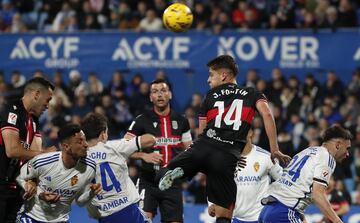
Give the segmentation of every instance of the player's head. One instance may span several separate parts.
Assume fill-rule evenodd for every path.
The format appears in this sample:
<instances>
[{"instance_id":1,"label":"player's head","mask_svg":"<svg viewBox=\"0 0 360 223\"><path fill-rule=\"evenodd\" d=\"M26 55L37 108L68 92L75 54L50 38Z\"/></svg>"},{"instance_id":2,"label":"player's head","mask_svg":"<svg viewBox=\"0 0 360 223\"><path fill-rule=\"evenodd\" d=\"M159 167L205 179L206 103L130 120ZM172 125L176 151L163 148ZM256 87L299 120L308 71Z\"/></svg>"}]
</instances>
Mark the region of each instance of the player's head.
<instances>
[{"instance_id":1,"label":"player's head","mask_svg":"<svg viewBox=\"0 0 360 223\"><path fill-rule=\"evenodd\" d=\"M207 63L207 67L209 68L209 72L208 83L209 84L211 88L213 88L225 83L233 83L236 78L237 73L238 75L238 66L235 61L234 58L228 55L221 55L212 60Z\"/></svg>"},{"instance_id":2,"label":"player's head","mask_svg":"<svg viewBox=\"0 0 360 223\"><path fill-rule=\"evenodd\" d=\"M84 132L81 129L79 125L73 124L67 124L59 130L58 135L58 140L59 140L62 151L75 159L78 159L82 157L86 157L87 153L88 144L87 144Z\"/></svg>"},{"instance_id":3,"label":"player's head","mask_svg":"<svg viewBox=\"0 0 360 223\"><path fill-rule=\"evenodd\" d=\"M172 97L172 94L170 90L169 85L166 80L159 79L155 79L157 80L152 81L150 85L150 100L154 105L154 106L158 108L163 109L169 106L169 102Z\"/></svg>"},{"instance_id":4,"label":"player's head","mask_svg":"<svg viewBox=\"0 0 360 223\"><path fill-rule=\"evenodd\" d=\"M25 85L24 90L24 100L28 100L29 108L27 108L29 112L36 116L40 116L48 107L50 101L52 97L54 88L53 84L44 78L40 77L30 79Z\"/></svg>"},{"instance_id":5,"label":"player's head","mask_svg":"<svg viewBox=\"0 0 360 223\"><path fill-rule=\"evenodd\" d=\"M323 135L323 143L326 144L328 149L333 151L333 155L336 160L340 162L344 159L349 156L349 150L351 147L351 142L352 136L350 132L339 125L334 125L326 129Z\"/></svg>"},{"instance_id":6,"label":"player's head","mask_svg":"<svg viewBox=\"0 0 360 223\"><path fill-rule=\"evenodd\" d=\"M104 115L97 113L89 113L82 119L81 123L81 127L84 132L86 136L86 139L89 143L89 141L94 139L98 139L103 142L106 142L108 138L108 128L107 119Z\"/></svg>"}]
</instances>

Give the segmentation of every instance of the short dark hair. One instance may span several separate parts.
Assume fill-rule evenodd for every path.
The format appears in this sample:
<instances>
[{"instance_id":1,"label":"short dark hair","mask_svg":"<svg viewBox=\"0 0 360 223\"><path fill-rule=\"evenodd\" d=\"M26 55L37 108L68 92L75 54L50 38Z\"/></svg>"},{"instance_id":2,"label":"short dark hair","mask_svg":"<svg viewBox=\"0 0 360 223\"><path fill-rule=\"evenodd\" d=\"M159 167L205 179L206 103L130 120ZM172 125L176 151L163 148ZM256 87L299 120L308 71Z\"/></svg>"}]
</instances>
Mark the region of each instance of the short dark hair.
<instances>
[{"instance_id":1,"label":"short dark hair","mask_svg":"<svg viewBox=\"0 0 360 223\"><path fill-rule=\"evenodd\" d=\"M235 61L234 58L229 55L221 55L211 60L207 63L207 67L215 70L222 69L229 69L231 72L233 76L235 76L237 75L239 71L238 66Z\"/></svg>"},{"instance_id":2,"label":"short dark hair","mask_svg":"<svg viewBox=\"0 0 360 223\"><path fill-rule=\"evenodd\" d=\"M41 89L46 89L46 90L50 88L52 90L56 89L55 88L53 84L49 81L46 79L42 77L35 77L26 82L24 89L24 94L25 94L31 91Z\"/></svg>"},{"instance_id":3,"label":"short dark hair","mask_svg":"<svg viewBox=\"0 0 360 223\"><path fill-rule=\"evenodd\" d=\"M352 136L350 132L339 125L337 124L335 124L333 125L325 130L325 131L322 138L323 138L323 142L327 142L333 139L337 139L338 138L347 140L351 140L352 138Z\"/></svg>"},{"instance_id":4,"label":"short dark hair","mask_svg":"<svg viewBox=\"0 0 360 223\"><path fill-rule=\"evenodd\" d=\"M103 115L98 113L96 113L90 112L92 113L88 113L82 120L81 123L81 127L85 134L87 140L98 138L101 133L101 132L106 130L108 125L107 122L108 122L107 118Z\"/></svg>"},{"instance_id":5,"label":"short dark hair","mask_svg":"<svg viewBox=\"0 0 360 223\"><path fill-rule=\"evenodd\" d=\"M170 90L171 90L170 85L171 84L167 83L169 82L163 79L157 79L153 80L150 84L150 89L152 85L155 84L159 84L163 83L166 84L169 89Z\"/></svg>"},{"instance_id":6,"label":"short dark hair","mask_svg":"<svg viewBox=\"0 0 360 223\"><path fill-rule=\"evenodd\" d=\"M58 138L59 142L62 142L70 138L76 134L77 133L81 132L81 129L79 125L75 124L67 124L61 128L58 133Z\"/></svg>"}]
</instances>

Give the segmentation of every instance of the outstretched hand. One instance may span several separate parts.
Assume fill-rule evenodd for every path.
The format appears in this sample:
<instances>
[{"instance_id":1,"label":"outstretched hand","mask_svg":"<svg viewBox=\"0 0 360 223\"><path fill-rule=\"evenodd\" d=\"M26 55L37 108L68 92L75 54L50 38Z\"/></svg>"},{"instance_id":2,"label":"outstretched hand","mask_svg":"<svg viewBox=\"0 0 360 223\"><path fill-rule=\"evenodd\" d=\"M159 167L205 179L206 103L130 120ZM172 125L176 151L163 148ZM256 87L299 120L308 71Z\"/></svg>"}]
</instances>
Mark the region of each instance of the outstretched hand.
<instances>
[{"instance_id":1,"label":"outstretched hand","mask_svg":"<svg viewBox=\"0 0 360 223\"><path fill-rule=\"evenodd\" d=\"M31 198L35 195L37 191L37 187L36 182L32 181L33 180L28 180L27 182L26 180L25 186L24 188L25 192L22 199L27 200Z\"/></svg>"},{"instance_id":2,"label":"outstretched hand","mask_svg":"<svg viewBox=\"0 0 360 223\"><path fill-rule=\"evenodd\" d=\"M102 191L102 189L101 184L97 183L99 184L91 184L90 186L91 192L92 194L97 195L101 193Z\"/></svg>"},{"instance_id":3,"label":"outstretched hand","mask_svg":"<svg viewBox=\"0 0 360 223\"><path fill-rule=\"evenodd\" d=\"M60 197L60 195L56 193L48 192L43 192L39 194L39 199L40 199L49 203L55 203L59 201Z\"/></svg>"},{"instance_id":4,"label":"outstretched hand","mask_svg":"<svg viewBox=\"0 0 360 223\"><path fill-rule=\"evenodd\" d=\"M143 160L148 163L156 164L160 164L163 160L162 155L157 153L144 153Z\"/></svg>"},{"instance_id":5,"label":"outstretched hand","mask_svg":"<svg viewBox=\"0 0 360 223\"><path fill-rule=\"evenodd\" d=\"M278 159L283 166L287 166L291 159L291 157L282 153L279 149L278 151L272 152L271 155L272 160L276 159L274 158Z\"/></svg>"}]
</instances>

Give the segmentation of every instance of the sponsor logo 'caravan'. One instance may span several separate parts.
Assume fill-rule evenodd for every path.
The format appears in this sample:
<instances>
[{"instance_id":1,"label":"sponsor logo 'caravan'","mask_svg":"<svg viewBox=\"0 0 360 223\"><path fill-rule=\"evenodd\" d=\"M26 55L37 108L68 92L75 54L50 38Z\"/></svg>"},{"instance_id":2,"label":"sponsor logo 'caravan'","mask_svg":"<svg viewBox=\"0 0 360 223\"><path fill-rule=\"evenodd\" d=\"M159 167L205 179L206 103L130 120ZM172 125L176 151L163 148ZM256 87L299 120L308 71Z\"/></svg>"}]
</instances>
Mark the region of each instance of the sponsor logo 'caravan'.
<instances>
[{"instance_id":1,"label":"sponsor logo 'caravan'","mask_svg":"<svg viewBox=\"0 0 360 223\"><path fill-rule=\"evenodd\" d=\"M79 51L79 37L34 37L27 43L23 38L19 38L16 43L9 56L13 60L26 60L30 59L37 60L44 60L44 64L46 68L71 68L75 67L79 65L79 58L73 58L72 53Z\"/></svg>"},{"instance_id":2,"label":"sponsor logo 'caravan'","mask_svg":"<svg viewBox=\"0 0 360 223\"><path fill-rule=\"evenodd\" d=\"M318 52L319 46L319 42L317 38L306 36L299 37L297 36L276 36L272 38L263 36L257 37L245 36L240 38L230 37L219 37L218 55L227 54L238 58L242 61L253 61L264 60L270 62L279 62L279 64L273 66L278 66L281 68L317 68L320 66Z\"/></svg>"},{"instance_id":3,"label":"sponsor logo 'caravan'","mask_svg":"<svg viewBox=\"0 0 360 223\"><path fill-rule=\"evenodd\" d=\"M189 52L190 37L168 37L164 38L154 37L141 37L132 42L129 41L125 38L120 39L118 44L118 48L113 52L112 57L113 61L121 60L126 62L129 68L149 68L153 67L160 68L187 68L191 66L188 60L183 60L182 57L183 55Z\"/></svg>"}]
</instances>

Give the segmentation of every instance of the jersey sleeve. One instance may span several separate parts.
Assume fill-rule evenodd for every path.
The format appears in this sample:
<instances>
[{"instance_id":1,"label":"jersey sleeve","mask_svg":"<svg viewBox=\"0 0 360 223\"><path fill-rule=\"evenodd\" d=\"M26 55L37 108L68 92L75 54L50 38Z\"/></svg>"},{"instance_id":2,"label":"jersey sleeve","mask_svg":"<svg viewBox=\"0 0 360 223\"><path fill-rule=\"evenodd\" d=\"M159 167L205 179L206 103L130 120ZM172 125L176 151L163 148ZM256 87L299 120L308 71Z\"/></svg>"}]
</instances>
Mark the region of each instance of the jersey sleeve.
<instances>
[{"instance_id":1,"label":"jersey sleeve","mask_svg":"<svg viewBox=\"0 0 360 223\"><path fill-rule=\"evenodd\" d=\"M272 179L276 180L280 178L283 172L283 168L279 165L278 159L277 161L276 159L274 164L269 156L269 165L270 163L269 171L269 175L270 175Z\"/></svg>"},{"instance_id":2,"label":"jersey sleeve","mask_svg":"<svg viewBox=\"0 0 360 223\"><path fill-rule=\"evenodd\" d=\"M190 128L189 121L184 117L182 118L184 119L183 122L184 124L182 132L181 141L182 142L188 142L192 141L192 138Z\"/></svg>"},{"instance_id":3,"label":"jersey sleeve","mask_svg":"<svg viewBox=\"0 0 360 223\"><path fill-rule=\"evenodd\" d=\"M36 160L36 157L27 162L27 164L23 165L20 170L20 173L16 179L19 185L21 185L24 189L24 187L26 180L33 179L38 179L38 176L39 178L41 172L40 168L37 168L35 163L37 159Z\"/></svg>"},{"instance_id":4,"label":"jersey sleeve","mask_svg":"<svg viewBox=\"0 0 360 223\"><path fill-rule=\"evenodd\" d=\"M128 134L134 137L140 135L144 134L145 132L143 125L143 115L140 115L132 122L127 131L127 135Z\"/></svg>"},{"instance_id":5,"label":"jersey sleeve","mask_svg":"<svg viewBox=\"0 0 360 223\"><path fill-rule=\"evenodd\" d=\"M19 131L20 128L18 127L20 126L19 121L19 115L15 110L7 109L3 109L0 116L0 127L1 131L6 130L4 129L9 129L17 131Z\"/></svg>"},{"instance_id":6,"label":"jersey sleeve","mask_svg":"<svg viewBox=\"0 0 360 223\"><path fill-rule=\"evenodd\" d=\"M202 102L201 107L200 105L199 116L199 120L204 120L206 121L208 109L208 93L205 98Z\"/></svg>"},{"instance_id":7,"label":"jersey sleeve","mask_svg":"<svg viewBox=\"0 0 360 223\"><path fill-rule=\"evenodd\" d=\"M117 155L120 155L126 158L130 157L129 156L135 152L140 151L140 141L141 137L139 136L135 137L130 140L123 139L119 140L111 140L106 143L106 144L112 148L113 148Z\"/></svg>"},{"instance_id":8,"label":"jersey sleeve","mask_svg":"<svg viewBox=\"0 0 360 223\"><path fill-rule=\"evenodd\" d=\"M265 95L261 92L255 89L254 88L254 93L255 103L257 103L259 101L263 101L267 102L268 101Z\"/></svg>"},{"instance_id":9,"label":"jersey sleeve","mask_svg":"<svg viewBox=\"0 0 360 223\"><path fill-rule=\"evenodd\" d=\"M320 152L316 158L315 156L315 167L314 172L313 181L321 184L327 187L329 183L330 179L331 176L335 168L336 164L336 162L334 158L326 151L327 152Z\"/></svg>"}]
</instances>

